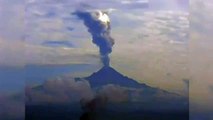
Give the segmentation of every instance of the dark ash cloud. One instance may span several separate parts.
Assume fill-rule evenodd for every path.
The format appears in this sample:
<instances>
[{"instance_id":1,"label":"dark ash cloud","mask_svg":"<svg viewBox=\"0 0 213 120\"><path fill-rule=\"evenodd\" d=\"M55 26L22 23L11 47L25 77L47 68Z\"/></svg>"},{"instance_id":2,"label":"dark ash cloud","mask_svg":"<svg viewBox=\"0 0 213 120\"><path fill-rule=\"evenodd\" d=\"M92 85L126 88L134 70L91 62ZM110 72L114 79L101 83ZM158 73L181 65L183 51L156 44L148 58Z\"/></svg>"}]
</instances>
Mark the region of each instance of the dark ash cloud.
<instances>
[{"instance_id":1,"label":"dark ash cloud","mask_svg":"<svg viewBox=\"0 0 213 120\"><path fill-rule=\"evenodd\" d=\"M114 44L114 39L111 37L110 32L111 27L110 26L110 22L107 13L100 11L93 12L81 11L77 11L72 14L77 16L84 21L85 26L88 28L88 31L91 35L93 40L92 40L94 44L95 44L99 47L99 51L101 55L101 59L104 66L109 66L109 62L110 60L108 55L112 52L112 47Z\"/></svg>"}]
</instances>

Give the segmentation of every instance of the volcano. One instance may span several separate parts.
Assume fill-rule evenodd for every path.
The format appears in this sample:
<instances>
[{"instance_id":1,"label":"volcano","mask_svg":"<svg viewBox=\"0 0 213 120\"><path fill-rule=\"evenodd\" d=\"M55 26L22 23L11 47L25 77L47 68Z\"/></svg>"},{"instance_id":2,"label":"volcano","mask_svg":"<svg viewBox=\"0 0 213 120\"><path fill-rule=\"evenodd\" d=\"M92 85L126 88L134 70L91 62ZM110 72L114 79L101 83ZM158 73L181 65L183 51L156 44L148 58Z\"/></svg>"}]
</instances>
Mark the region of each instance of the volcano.
<instances>
[{"instance_id":1,"label":"volcano","mask_svg":"<svg viewBox=\"0 0 213 120\"><path fill-rule=\"evenodd\" d=\"M148 91L154 93L152 92L158 93L156 92L160 91L164 93L170 94L174 94L178 96L178 94L167 92L167 91L152 87L149 86L143 83L140 83L135 80L123 75L123 74L120 73L113 68L109 66L110 67L107 66L103 67L99 70L100 71L95 72L89 76L84 78L83 79L87 80L90 84L91 88L100 88L107 85L113 85L128 88L142 89L147 92ZM76 78L76 80L82 80L82 78Z\"/></svg>"},{"instance_id":2,"label":"volcano","mask_svg":"<svg viewBox=\"0 0 213 120\"><path fill-rule=\"evenodd\" d=\"M30 95L33 99L27 104L26 109L26 119L29 120L62 120L60 119L67 120L85 120L89 116L95 117L98 120L110 120L114 119L119 120L140 120L144 119L157 120L188 120L189 116L188 97L186 97L157 88L155 88L139 82L124 75L109 66L105 66L96 72L92 73L90 76L82 78L74 78L72 82L69 82L71 78L62 78L46 84L40 86L32 89ZM37 103L32 100L40 99L40 96L44 97L46 94L48 101L51 95L55 100L63 100L63 96L60 95L67 95L66 98L69 98L70 102L49 104L49 102L45 103ZM85 100L80 97L82 93L86 93L91 89L95 96L92 100L88 98L89 102L85 105L82 105L82 101ZM87 86L82 86L85 82ZM99 97L103 95L105 97ZM89 89L84 88L88 87ZM82 118L87 117L84 119Z\"/></svg>"},{"instance_id":3,"label":"volcano","mask_svg":"<svg viewBox=\"0 0 213 120\"><path fill-rule=\"evenodd\" d=\"M185 104L185 106L188 102L188 98L175 93L169 92L168 91L153 87L146 85L147 84L137 82L137 80L132 79L120 73L113 68L109 66L104 66L106 67L102 67L99 71L95 72L89 76L84 78L77 78L74 80L87 80L93 90L99 90L103 88L108 85L112 85L117 87L126 89L129 95L129 101L135 100L146 103L150 103L151 102L152 104L165 103L165 104L169 103L173 105L174 104ZM137 94L137 95L134 94L138 93Z\"/></svg>"},{"instance_id":4,"label":"volcano","mask_svg":"<svg viewBox=\"0 0 213 120\"><path fill-rule=\"evenodd\" d=\"M124 87L139 88L143 87L144 88L148 88L148 86L147 85L142 83L143 84L141 84L134 80L125 76L118 72L114 69L111 67L104 67L102 68L98 71L94 73L90 76L83 78L87 80L88 80L92 88L99 87L110 84L116 85Z\"/></svg>"},{"instance_id":5,"label":"volcano","mask_svg":"<svg viewBox=\"0 0 213 120\"><path fill-rule=\"evenodd\" d=\"M123 94L127 94L128 98L126 106L127 104L128 108L121 108L124 109L128 109L129 111L133 110L134 112L135 108L139 107L145 110L157 110L161 111L162 109L165 110L181 110L187 110L188 106L188 98L180 95L179 94L170 92L162 89L149 86L144 83L140 83L135 80L128 77L120 73L113 68L109 66L106 66L101 68L101 69L87 77L83 78L77 78L77 80L87 80L89 83L91 88L98 93L100 92L97 92L103 89L107 86L114 86L114 88L115 88L124 89L122 90L127 91ZM110 96L113 96L113 93L109 92L108 93L108 98L110 98ZM113 88L110 88L109 91ZM118 97L117 95L116 98ZM124 106L126 105L121 105Z\"/></svg>"}]
</instances>

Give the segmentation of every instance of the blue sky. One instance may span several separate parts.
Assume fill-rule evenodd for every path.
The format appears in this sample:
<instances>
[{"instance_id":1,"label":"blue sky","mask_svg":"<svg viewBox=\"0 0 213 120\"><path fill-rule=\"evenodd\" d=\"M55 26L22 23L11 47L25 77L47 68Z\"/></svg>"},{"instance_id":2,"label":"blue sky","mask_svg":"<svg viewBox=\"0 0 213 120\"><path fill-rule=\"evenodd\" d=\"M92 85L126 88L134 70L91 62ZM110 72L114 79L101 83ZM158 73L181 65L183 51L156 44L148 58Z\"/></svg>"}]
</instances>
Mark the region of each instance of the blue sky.
<instances>
[{"instance_id":1,"label":"blue sky","mask_svg":"<svg viewBox=\"0 0 213 120\"><path fill-rule=\"evenodd\" d=\"M62 64L100 64L98 50L96 46L91 43L91 37L80 20L70 14L77 9L111 9L110 17L112 22L112 35L116 42L111 55L112 66L127 75L142 82L148 83L149 85L180 93L185 95L185 84L182 79L190 79L193 103L198 106L205 106L211 109L209 105L213 99L211 95L212 89L212 75L210 72L213 68L211 63L212 57L209 51L212 50L211 43L212 34L211 22L213 17L208 13L211 13L212 1L210 0L203 1L199 0L193 0L191 4L192 8L192 28L190 32L192 31L190 46L188 43L189 31L189 23L188 0L182 0L116 0L90 0L29 0L25 1L21 0L0 0L0 16L1 20L0 25L0 66L14 66L19 69L26 64L34 64L38 65L49 64L55 65ZM14 91L14 87L20 89L23 85L23 80L16 79L12 80L1 80L0 82L5 84L5 86L11 84L11 87ZM191 75L189 72L190 66L192 70ZM142 72L134 72L132 70ZM148 6L144 5L146 2ZM188 53L190 55L188 60Z\"/></svg>"},{"instance_id":2,"label":"blue sky","mask_svg":"<svg viewBox=\"0 0 213 120\"><path fill-rule=\"evenodd\" d=\"M1 32L0 33L1 37L1 41L3 48L1 48L1 54L5 57L0 59L0 64L7 65L22 65L24 62L29 63L37 63L39 58L40 51L51 54L52 50L48 50L48 48L42 46L42 43L49 41L57 41L74 42L77 46L86 48L90 47L83 39L87 39L89 35L86 32L86 30L82 31L85 28L80 23L75 17L69 14L76 9L114 9L120 11L126 11L130 12L135 10L147 10L145 9L153 10L158 9L162 10L167 9L174 10L185 8L185 4L178 3L174 0L169 2L165 0L138 0L134 1L128 0L119 1L114 0L110 0L99 2L95 0L87 1L72 0L72 1L65 0L61 1L53 0L30 0L26 1L26 5L23 5L24 1L20 0L14 1L15 0L5 1L1 0L1 17L2 19L0 24L1 28ZM15 53L23 54L26 50L26 58L21 57ZM36 59L28 59L28 54L31 54L30 57L36 56ZM146 2L149 6L149 8L143 6ZM92 49L87 51L93 53L95 52ZM62 50L58 52L67 52L62 49ZM10 51L5 49L10 48Z\"/></svg>"},{"instance_id":3,"label":"blue sky","mask_svg":"<svg viewBox=\"0 0 213 120\"><path fill-rule=\"evenodd\" d=\"M185 85L182 80L188 78L193 79L191 83L194 89L201 87L203 90L194 90L192 94L196 104L208 106L212 98L209 94L213 91L210 86L212 77L210 73L212 67L210 63L213 57L209 54L211 39L211 23L213 16L208 14L211 10L212 2L208 0L204 2L197 0L191 3L194 8L193 13L194 17L192 21L193 34L190 46L192 51L190 60L192 61L193 71L191 77L188 73L189 68L187 60L188 32L189 23L188 19L188 1L186 0L122 0L102 0L100 3L99 0L59 0L28 0L24 2L23 0L0 0L0 16L1 20L0 25L0 66L10 66L23 67L24 64L78 64L100 64L98 50L96 46L91 43L90 36L82 22L70 13L77 9L108 9L115 10L110 13L110 17L112 22L112 35L116 41L111 57L111 65L123 73L142 82L146 82L150 85L185 94L183 90ZM14 80L12 85L20 86L18 80ZM143 71L138 73L131 71ZM201 101L209 101L207 102L198 103ZM143 4L147 2L148 7ZM199 41L204 38L206 41ZM206 79L201 81L202 77ZM202 24L205 20L205 25ZM202 9L202 3L204 6ZM201 71L206 71L205 73Z\"/></svg>"},{"instance_id":4,"label":"blue sky","mask_svg":"<svg viewBox=\"0 0 213 120\"><path fill-rule=\"evenodd\" d=\"M64 0L60 1L56 0L29 0L25 2L21 0L17 1L5 1L1 0L1 5L0 9L2 21L0 24L1 29L0 34L0 56L1 54L0 63L1 66L11 66L22 67L26 64L44 65L77 64L82 64L101 65L99 58L98 48L91 42L91 37L87 30L80 20L75 16L70 14L77 9L98 9L111 10L110 16L112 27L112 36L115 40L115 44L111 56L111 63L113 67L133 78L151 85L183 94L185 94L184 82L181 80L188 78L187 71L187 63L186 59L187 51L188 26L189 28L187 5L189 3L179 0L148 0L110 0L98 2L98 0L81 0ZM143 72L131 72L134 70ZM133 51L130 53L125 51ZM131 66L132 71L128 66ZM135 56L142 56L139 58ZM155 74L154 78L152 74Z\"/></svg>"}]
</instances>

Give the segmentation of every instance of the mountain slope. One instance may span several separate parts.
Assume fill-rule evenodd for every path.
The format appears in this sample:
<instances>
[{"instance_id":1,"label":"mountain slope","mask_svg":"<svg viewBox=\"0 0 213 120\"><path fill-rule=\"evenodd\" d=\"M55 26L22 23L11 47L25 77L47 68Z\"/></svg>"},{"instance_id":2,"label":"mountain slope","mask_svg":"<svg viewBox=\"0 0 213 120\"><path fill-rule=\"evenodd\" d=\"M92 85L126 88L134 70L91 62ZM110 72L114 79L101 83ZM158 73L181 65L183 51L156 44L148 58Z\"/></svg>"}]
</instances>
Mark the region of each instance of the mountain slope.
<instances>
[{"instance_id":1,"label":"mountain slope","mask_svg":"<svg viewBox=\"0 0 213 120\"><path fill-rule=\"evenodd\" d=\"M157 88L151 87L143 83L138 83L137 81L127 77L118 72L114 69L111 67L103 67L98 71L87 77L83 78L84 79L88 80L89 83L92 89L94 89L98 88L97 90L103 89L105 87L103 86L112 85L116 87L124 89L127 91L128 91L129 99L131 101L140 101L140 102L156 104L163 103L172 105L172 106L176 104L184 104L184 106L188 104L188 98L181 96L175 93L173 93Z\"/></svg>"}]
</instances>

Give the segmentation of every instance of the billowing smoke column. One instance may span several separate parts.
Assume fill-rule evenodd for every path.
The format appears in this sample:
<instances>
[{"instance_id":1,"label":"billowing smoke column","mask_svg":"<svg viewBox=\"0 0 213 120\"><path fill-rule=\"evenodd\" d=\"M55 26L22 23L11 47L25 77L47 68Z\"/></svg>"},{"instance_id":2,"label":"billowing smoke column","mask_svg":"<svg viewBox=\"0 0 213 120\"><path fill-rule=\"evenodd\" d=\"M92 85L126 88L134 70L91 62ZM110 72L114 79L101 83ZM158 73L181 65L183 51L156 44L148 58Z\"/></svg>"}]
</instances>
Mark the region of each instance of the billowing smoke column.
<instances>
[{"instance_id":1,"label":"billowing smoke column","mask_svg":"<svg viewBox=\"0 0 213 120\"><path fill-rule=\"evenodd\" d=\"M114 44L114 40L110 35L110 21L108 16L107 13L100 11L91 12L83 11L77 11L72 14L79 16L78 17L83 20L85 25L88 29L88 31L92 36L93 43L95 43L99 48L99 49L101 56L101 60L104 66L106 67L110 66L109 65L110 60L108 55L112 52L112 47Z\"/></svg>"}]
</instances>

